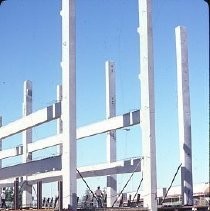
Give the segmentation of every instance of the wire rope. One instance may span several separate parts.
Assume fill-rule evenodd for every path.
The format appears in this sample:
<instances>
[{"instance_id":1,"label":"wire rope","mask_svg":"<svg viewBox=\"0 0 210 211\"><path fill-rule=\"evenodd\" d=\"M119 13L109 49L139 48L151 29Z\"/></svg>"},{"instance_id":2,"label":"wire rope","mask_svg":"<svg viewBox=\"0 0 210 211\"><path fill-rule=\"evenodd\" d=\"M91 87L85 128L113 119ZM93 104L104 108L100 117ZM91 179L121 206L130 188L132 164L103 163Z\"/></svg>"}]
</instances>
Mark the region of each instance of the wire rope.
<instances>
[{"instance_id":1,"label":"wire rope","mask_svg":"<svg viewBox=\"0 0 210 211\"><path fill-rule=\"evenodd\" d=\"M81 178L86 185L88 189L92 194L95 199L96 197L94 193L91 189L87 182L86 181L83 177L79 170L77 169L76 169Z\"/></svg>"},{"instance_id":2,"label":"wire rope","mask_svg":"<svg viewBox=\"0 0 210 211\"><path fill-rule=\"evenodd\" d=\"M178 167L176 171L176 173L175 173L170 185L165 194L162 201L161 200L161 205L162 205L166 198L170 189L171 189L173 183L178 173L180 168L181 168L182 164L182 162Z\"/></svg>"},{"instance_id":3,"label":"wire rope","mask_svg":"<svg viewBox=\"0 0 210 211\"><path fill-rule=\"evenodd\" d=\"M115 200L112 205L113 208L118 199L121 195L128 184L136 171L139 166L141 162L141 158L138 164L130 176L123 188L118 196Z\"/></svg>"},{"instance_id":4,"label":"wire rope","mask_svg":"<svg viewBox=\"0 0 210 211\"><path fill-rule=\"evenodd\" d=\"M136 192L134 196L132 201L134 202L135 198L137 195L143 181L143 176L140 182Z\"/></svg>"}]
</instances>

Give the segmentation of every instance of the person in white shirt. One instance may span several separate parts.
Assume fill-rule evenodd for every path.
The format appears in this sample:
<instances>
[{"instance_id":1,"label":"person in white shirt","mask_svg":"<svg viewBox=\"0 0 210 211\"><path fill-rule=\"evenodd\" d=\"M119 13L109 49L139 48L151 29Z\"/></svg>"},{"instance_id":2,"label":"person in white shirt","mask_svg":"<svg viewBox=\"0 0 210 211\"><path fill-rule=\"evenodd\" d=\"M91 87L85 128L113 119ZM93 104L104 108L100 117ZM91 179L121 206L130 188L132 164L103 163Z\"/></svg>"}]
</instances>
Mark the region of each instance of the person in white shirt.
<instances>
[{"instance_id":1,"label":"person in white shirt","mask_svg":"<svg viewBox=\"0 0 210 211\"><path fill-rule=\"evenodd\" d=\"M5 202L6 198L5 189L4 187L1 194L1 208L6 208L6 200Z\"/></svg>"},{"instance_id":2,"label":"person in white shirt","mask_svg":"<svg viewBox=\"0 0 210 211\"><path fill-rule=\"evenodd\" d=\"M95 192L96 197L98 205L98 207L102 207L102 197L103 195L101 189L100 191L100 186L98 186L96 191Z\"/></svg>"}]
</instances>

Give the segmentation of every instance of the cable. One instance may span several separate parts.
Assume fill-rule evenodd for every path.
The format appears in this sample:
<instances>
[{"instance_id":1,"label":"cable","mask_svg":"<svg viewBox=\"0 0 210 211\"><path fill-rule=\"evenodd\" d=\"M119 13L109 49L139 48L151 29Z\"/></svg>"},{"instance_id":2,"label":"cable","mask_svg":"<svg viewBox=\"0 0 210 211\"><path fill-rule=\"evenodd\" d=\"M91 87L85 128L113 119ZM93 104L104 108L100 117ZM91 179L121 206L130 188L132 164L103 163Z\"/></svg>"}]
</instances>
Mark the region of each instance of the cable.
<instances>
[{"instance_id":1,"label":"cable","mask_svg":"<svg viewBox=\"0 0 210 211\"><path fill-rule=\"evenodd\" d=\"M95 199L96 197L94 193L90 188L86 181L83 177L81 173L80 173L78 169L76 169L81 178L86 185L88 189L92 194Z\"/></svg>"},{"instance_id":2,"label":"cable","mask_svg":"<svg viewBox=\"0 0 210 211\"><path fill-rule=\"evenodd\" d=\"M118 199L121 195L128 184L133 176L135 172L139 166L141 162L141 158L137 166L136 167L127 181L120 193L112 205L113 208Z\"/></svg>"},{"instance_id":3,"label":"cable","mask_svg":"<svg viewBox=\"0 0 210 211\"><path fill-rule=\"evenodd\" d=\"M136 192L134 196L132 201L134 202L134 200L137 195L143 181L143 176L142 178Z\"/></svg>"},{"instance_id":4,"label":"cable","mask_svg":"<svg viewBox=\"0 0 210 211\"><path fill-rule=\"evenodd\" d=\"M169 191L171 188L176 176L177 176L178 172L182 165L182 162L178 167L174 176L169 187L166 192L165 196L164 196L162 201L161 202L161 206L165 200L167 196Z\"/></svg>"}]
</instances>

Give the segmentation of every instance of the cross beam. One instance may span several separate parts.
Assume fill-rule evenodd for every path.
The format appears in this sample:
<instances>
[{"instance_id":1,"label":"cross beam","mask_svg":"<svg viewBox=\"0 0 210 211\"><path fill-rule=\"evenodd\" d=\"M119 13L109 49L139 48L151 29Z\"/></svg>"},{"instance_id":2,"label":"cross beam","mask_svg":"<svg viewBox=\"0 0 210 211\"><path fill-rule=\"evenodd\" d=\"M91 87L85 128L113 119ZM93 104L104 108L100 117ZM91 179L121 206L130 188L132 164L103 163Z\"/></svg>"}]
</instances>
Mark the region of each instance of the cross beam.
<instances>
[{"instance_id":1,"label":"cross beam","mask_svg":"<svg viewBox=\"0 0 210 211\"><path fill-rule=\"evenodd\" d=\"M60 117L61 115L61 103L59 102L57 103L56 103L43 109L37 111L33 113L15 121L8 124L8 125L0 127L0 140L16 134L33 127L43 124L43 123L51 121Z\"/></svg>"},{"instance_id":2,"label":"cross beam","mask_svg":"<svg viewBox=\"0 0 210 211\"><path fill-rule=\"evenodd\" d=\"M41 160L33 161L26 163L19 164L11 167L7 167L0 169L0 186L7 184L13 183L16 177L28 176L28 180L30 184L34 184L37 180L41 180L44 182L52 182L57 181L62 179L61 164L61 156L56 156ZM84 178L89 177L101 176L105 176L115 174L119 174L137 172L141 172L141 158L131 159L122 161L118 161L110 163L99 164L91 166L79 167L78 169L81 174ZM77 174L77 179L81 178L79 174Z\"/></svg>"},{"instance_id":3,"label":"cross beam","mask_svg":"<svg viewBox=\"0 0 210 211\"><path fill-rule=\"evenodd\" d=\"M112 130L120 129L126 127L132 126L140 123L140 111L138 110L124 114L120 116L113 117L109 119L105 120L82 127L78 128L77 131L77 139L79 139L87 137L108 132Z\"/></svg>"},{"instance_id":4,"label":"cross beam","mask_svg":"<svg viewBox=\"0 0 210 211\"><path fill-rule=\"evenodd\" d=\"M120 129L125 127L129 127L140 123L140 119L139 110L134 110L136 111L131 112L105 120L81 127L77 129L77 140L88 137L98 134L105 133L112 130ZM58 118L59 114L52 116L51 114L47 117L51 116L50 120L46 118L45 119L47 110L52 110L53 106L55 109L61 105L59 104L53 105L44 109L38 111L26 117L30 117L32 121L29 121L24 117L1 128L0 129L0 139L4 138L17 132L18 128L24 129L36 126L44 121L49 121L53 118ZM62 134L58 134L53 136L42 139L32 143L28 144L28 152L33 152L39 150L57 145L62 144ZM6 150L0 151L0 159L16 156L22 154L17 152L17 147ZM25 125L20 125L25 121L29 122ZM41 113L43 115L41 118Z\"/></svg>"}]
</instances>

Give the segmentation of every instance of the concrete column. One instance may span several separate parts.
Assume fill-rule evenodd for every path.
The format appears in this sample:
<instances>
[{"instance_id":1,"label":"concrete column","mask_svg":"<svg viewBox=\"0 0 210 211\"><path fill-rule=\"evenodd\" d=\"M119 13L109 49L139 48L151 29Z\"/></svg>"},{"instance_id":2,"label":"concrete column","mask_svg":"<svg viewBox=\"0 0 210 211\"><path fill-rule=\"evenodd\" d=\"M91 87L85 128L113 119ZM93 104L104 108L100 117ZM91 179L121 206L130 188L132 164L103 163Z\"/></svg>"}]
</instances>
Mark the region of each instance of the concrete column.
<instances>
[{"instance_id":1,"label":"concrete column","mask_svg":"<svg viewBox=\"0 0 210 211\"><path fill-rule=\"evenodd\" d=\"M76 144L76 19L76 15L75 0L62 0L62 9L61 13L62 19L62 64L61 62L62 70L62 91L63 95L62 102L62 113L61 117L63 124L63 144L62 165L63 187L63 208L71 208L71 210L76 210L77 204L77 191L76 168L77 149Z\"/></svg>"},{"instance_id":2,"label":"concrete column","mask_svg":"<svg viewBox=\"0 0 210 211\"><path fill-rule=\"evenodd\" d=\"M61 102L62 100L62 87L61 85L57 85L57 102ZM57 134L61 134L62 132L62 122L61 118L58 118L57 121ZM57 154L60 155L62 154L62 145L60 145L62 144L58 145L57 150Z\"/></svg>"},{"instance_id":3,"label":"concrete column","mask_svg":"<svg viewBox=\"0 0 210 211\"><path fill-rule=\"evenodd\" d=\"M106 118L108 119L112 117L116 116L116 101L115 80L115 66L114 62L108 61L105 63L106 81ZM115 175L110 175L108 176L107 177L107 207L111 207L113 203L116 198L117 190L117 176ZM110 163L116 161L116 131L114 130L107 133L107 159L108 163Z\"/></svg>"},{"instance_id":4,"label":"concrete column","mask_svg":"<svg viewBox=\"0 0 210 211\"><path fill-rule=\"evenodd\" d=\"M138 31L140 35L140 64L141 72L140 70L141 90L141 102L140 119L140 123L142 130L143 154L143 192L144 206L153 211L157 211L157 198L156 200L157 192L156 164L156 152L155 129L155 114L154 91L154 82L153 47L152 22L152 0L139 0L139 26Z\"/></svg>"},{"instance_id":5,"label":"concrete column","mask_svg":"<svg viewBox=\"0 0 210 211\"><path fill-rule=\"evenodd\" d=\"M17 177L16 180L14 182L14 209L17 210L20 208L19 197L18 199L19 195L19 182Z\"/></svg>"},{"instance_id":6,"label":"concrete column","mask_svg":"<svg viewBox=\"0 0 210 211\"><path fill-rule=\"evenodd\" d=\"M23 116L26 116L32 113L32 82L28 80L26 81L24 81L24 87L23 94L24 98L23 103ZM32 154L30 153L28 153L28 144L32 142L32 129L27 129L29 130L25 130L22 134L23 146L23 154L22 158L23 164L32 160ZM28 207L31 205L32 201L32 186L27 184L27 176L25 176L24 175L23 180L26 181L24 187L25 187L23 191L22 198L22 205L26 207Z\"/></svg>"},{"instance_id":7,"label":"concrete column","mask_svg":"<svg viewBox=\"0 0 210 211\"><path fill-rule=\"evenodd\" d=\"M37 181L37 209L42 209L42 181Z\"/></svg>"},{"instance_id":8,"label":"concrete column","mask_svg":"<svg viewBox=\"0 0 210 211\"><path fill-rule=\"evenodd\" d=\"M178 26L175 30L176 40L176 44L177 66L177 75L178 97L178 118L179 132L180 154L180 159L182 164L181 171L181 186L183 201L183 205L193 205L193 190L192 167L192 159L191 136L191 123L190 100L189 82L188 59L187 36L186 30L184 27Z\"/></svg>"},{"instance_id":9,"label":"concrete column","mask_svg":"<svg viewBox=\"0 0 210 211\"><path fill-rule=\"evenodd\" d=\"M58 191L59 195L58 193L59 199L59 203L58 201L59 205L59 207L58 205L59 209L58 207L59 211L62 211L63 209L63 182L62 181L58 181Z\"/></svg>"}]
</instances>

